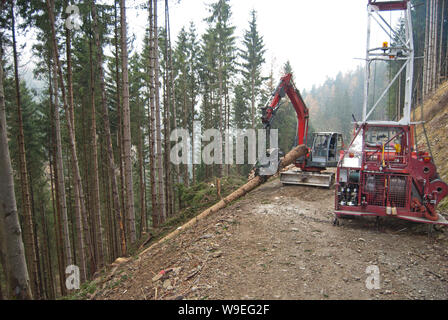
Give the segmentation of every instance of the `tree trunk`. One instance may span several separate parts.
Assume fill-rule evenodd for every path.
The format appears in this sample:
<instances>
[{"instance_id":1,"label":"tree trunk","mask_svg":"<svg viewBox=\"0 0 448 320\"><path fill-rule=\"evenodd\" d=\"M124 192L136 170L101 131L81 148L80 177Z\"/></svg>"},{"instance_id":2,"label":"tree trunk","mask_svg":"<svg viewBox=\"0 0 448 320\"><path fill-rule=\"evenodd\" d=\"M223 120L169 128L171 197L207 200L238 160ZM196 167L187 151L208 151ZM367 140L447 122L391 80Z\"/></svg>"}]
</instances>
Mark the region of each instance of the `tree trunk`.
<instances>
[{"instance_id":1,"label":"tree trunk","mask_svg":"<svg viewBox=\"0 0 448 320\"><path fill-rule=\"evenodd\" d=\"M437 87L440 83L440 82L442 74L442 66L443 62L442 57L443 37L444 27L444 20L445 4L445 0L443 0L441 10L440 27L440 31L439 50L438 58L437 75Z\"/></svg>"},{"instance_id":2,"label":"tree trunk","mask_svg":"<svg viewBox=\"0 0 448 320\"><path fill-rule=\"evenodd\" d=\"M422 101L424 100L427 94L428 88L428 64L429 58L428 60L429 44L429 20L430 16L429 12L430 4L431 0L427 0L426 2L425 27L425 31L424 52L423 70L422 85Z\"/></svg>"},{"instance_id":3,"label":"tree trunk","mask_svg":"<svg viewBox=\"0 0 448 320\"><path fill-rule=\"evenodd\" d=\"M59 280L60 289L60 293L62 296L66 294L66 288L65 284L63 280L64 276L64 259L63 246L62 248L63 243L61 222L60 211L58 203L58 201L55 196L54 180L52 171L57 169L52 169L52 165L51 154L49 159L50 167L51 193L51 197L52 201L54 226L56 238L56 248L58 268Z\"/></svg>"},{"instance_id":4,"label":"tree trunk","mask_svg":"<svg viewBox=\"0 0 448 320\"><path fill-rule=\"evenodd\" d=\"M69 106L71 123L73 130L74 134L76 130L75 126L74 113L74 103L72 73L72 69L71 46L71 31L69 28L65 28L66 48L67 71L67 89L69 100ZM65 0L65 7L69 6L69 0Z\"/></svg>"},{"instance_id":5,"label":"tree trunk","mask_svg":"<svg viewBox=\"0 0 448 320\"><path fill-rule=\"evenodd\" d=\"M33 185L31 175L29 177L30 192L32 208L32 213L31 218L32 216L33 236L33 240L35 251L36 262L35 263L37 267L37 281L38 288L37 292L38 294L38 298L34 295L35 299L44 299L45 294L42 281L43 275L42 277L41 262L40 257L38 236L37 225L35 218L36 216L34 201Z\"/></svg>"},{"instance_id":6,"label":"tree trunk","mask_svg":"<svg viewBox=\"0 0 448 320\"><path fill-rule=\"evenodd\" d=\"M126 237L128 232L127 228L126 217L126 205L125 180L124 176L123 155L123 128L121 98L120 67L119 58L119 54L120 48L118 30L119 30L118 23L118 0L115 0L114 5L114 35L115 57L115 72L116 92L118 127L117 144L118 148L120 168L120 192L121 202L120 202L123 219L123 223Z\"/></svg>"},{"instance_id":7,"label":"tree trunk","mask_svg":"<svg viewBox=\"0 0 448 320\"><path fill-rule=\"evenodd\" d=\"M172 113L174 129L178 128L177 127L177 116L176 99L175 88L172 52L170 23L169 10L168 0L165 0L166 12L167 28L167 41L168 55L169 77L170 81L168 86L170 86L171 97ZM171 202L170 204L171 210L171 214L173 214L175 209L175 194L174 189L172 184L173 182L171 177L170 184L170 191L171 193L170 198ZM176 184L180 184L180 168L179 164L175 164L175 178ZM169 164L170 152L171 148L167 151L168 159ZM169 132L171 135L171 124L169 127Z\"/></svg>"},{"instance_id":8,"label":"tree trunk","mask_svg":"<svg viewBox=\"0 0 448 320\"><path fill-rule=\"evenodd\" d=\"M45 209L43 200L41 202L41 218L43 237L43 242L42 251L44 266L44 279L46 280L47 286L46 290L48 299L55 299L55 292L54 283L53 270L51 261L51 246L49 245L50 241L48 229Z\"/></svg>"},{"instance_id":9,"label":"tree trunk","mask_svg":"<svg viewBox=\"0 0 448 320\"><path fill-rule=\"evenodd\" d=\"M75 211L77 215L77 219L82 220L82 226L84 230L84 235L80 234L81 239L84 236L89 255L92 270L96 269L92 247L89 228L88 224L81 178L80 173L74 133L70 117L70 113L64 84L64 80L62 72L62 68L59 60L59 56L57 44L54 17L51 0L46 0L52 34L53 53L59 80L59 85L61 90L63 103L67 118L66 125L67 123L67 127L69 142L69 146L72 159L73 179L75 196ZM85 250L83 241L80 241L80 261L81 280L83 281L87 279L86 267L84 254Z\"/></svg>"},{"instance_id":10,"label":"tree trunk","mask_svg":"<svg viewBox=\"0 0 448 320\"><path fill-rule=\"evenodd\" d=\"M63 227L67 226L67 230L64 230L68 236L69 232L68 227L68 220L66 199L62 153L62 142L59 113L58 90L59 87L57 77L56 65L55 64L53 69L54 91L54 104L55 110L54 112L55 120L57 151L57 177L59 181L58 186L58 191L61 203L61 206L64 206L63 213ZM75 260L79 267L84 280L86 276L85 271L86 269L84 249L84 243L82 222L82 218L79 213L79 206L76 215L77 240L78 252L78 259L73 259L70 255L70 260L65 267L72 265ZM70 199L71 199L70 193L68 197L69 201L71 205ZM76 252L74 244L73 246L75 252ZM72 191L69 188L69 193ZM68 184L70 187L70 180ZM74 231L72 235L75 235ZM65 234L63 238L66 238ZM64 219L64 214L65 216L65 222Z\"/></svg>"},{"instance_id":11,"label":"tree trunk","mask_svg":"<svg viewBox=\"0 0 448 320\"><path fill-rule=\"evenodd\" d=\"M251 78L251 104L252 122L252 129L255 129L255 97L254 88L255 84L254 83L255 79L254 78L254 73L252 69Z\"/></svg>"},{"instance_id":12,"label":"tree trunk","mask_svg":"<svg viewBox=\"0 0 448 320\"><path fill-rule=\"evenodd\" d=\"M432 55L431 53L432 61L432 67L431 72L432 70L431 78L432 76L431 84L431 88L433 92L436 88L437 86L437 48L438 26L437 20L438 16L438 0L433 0L434 4L432 21L433 30L432 39Z\"/></svg>"},{"instance_id":13,"label":"tree trunk","mask_svg":"<svg viewBox=\"0 0 448 320\"><path fill-rule=\"evenodd\" d=\"M100 79L101 98L103 117L105 136L107 147L107 160L111 182L113 209L117 218L118 224L117 222L118 228L117 233L119 234L120 240L121 255L126 255L126 240L124 228L124 222L123 213L120 209L118 190L113 151L109 116L106 95L103 64L103 56L102 47L100 43L95 1L93 1L92 8L92 17L94 24L94 28L95 40L97 49L98 71ZM116 103L120 104L119 99Z\"/></svg>"},{"instance_id":14,"label":"tree trunk","mask_svg":"<svg viewBox=\"0 0 448 320\"><path fill-rule=\"evenodd\" d=\"M155 48L154 29L154 13L153 0L149 0L149 56L148 67L149 81L148 85L149 89L149 108L148 112L149 120L148 124L149 134L149 148L150 172L151 194L152 216L152 224L153 228L158 227L161 221L161 216L159 210L160 206L158 197L157 196L156 165L157 164L155 149L156 132L155 117L155 79L154 75L155 61L154 46Z\"/></svg>"},{"instance_id":15,"label":"tree trunk","mask_svg":"<svg viewBox=\"0 0 448 320\"><path fill-rule=\"evenodd\" d=\"M147 232L146 215L146 205L145 196L146 184L144 178L144 165L143 158L144 160L143 152L144 154L143 145L143 139L142 128L141 123L139 123L138 133L139 133L138 140L138 150L139 172L139 180L140 188L139 192L140 208L140 215L141 219L140 226L140 238L142 234ZM143 117L138 121L140 121Z\"/></svg>"},{"instance_id":16,"label":"tree trunk","mask_svg":"<svg viewBox=\"0 0 448 320\"><path fill-rule=\"evenodd\" d=\"M22 233L19 222L14 189L14 182L8 143L6 119L5 98L3 84L3 59L2 44L0 39L0 242L2 254L4 257L4 272L6 276L7 294L10 299L32 299L30 287L30 282L25 258L24 247L22 240Z\"/></svg>"},{"instance_id":17,"label":"tree trunk","mask_svg":"<svg viewBox=\"0 0 448 320\"><path fill-rule=\"evenodd\" d=\"M110 251L113 246L110 245L111 236L111 232L109 219L111 214L110 206L109 187L110 182L104 151L107 147L104 141L104 131L98 131L99 137L98 141L99 147L99 183L102 191L100 200L103 204L103 208L104 226L103 231L104 239L103 237L104 251L104 260L105 264L109 264L112 260L111 256L115 255L114 250Z\"/></svg>"},{"instance_id":18,"label":"tree trunk","mask_svg":"<svg viewBox=\"0 0 448 320\"><path fill-rule=\"evenodd\" d=\"M60 285L61 295L66 295L66 287L63 279L65 274L64 265L64 261L72 263L71 260L71 246L69 237L68 228L67 210L65 205L65 219L64 221L67 225L62 228L62 208L61 204L63 200L65 204L65 198L61 201L59 191L57 186L59 182L58 178L57 159L57 148L55 124L55 114L54 116L55 108L53 101L52 66L50 61L49 70L49 84L50 106L51 132L51 148L49 145L49 155L50 177L51 194L53 209L55 234L57 238L56 247L58 262L59 279ZM70 252L64 255L64 248ZM64 229L64 237L66 234L68 238L62 237L63 231Z\"/></svg>"},{"instance_id":19,"label":"tree trunk","mask_svg":"<svg viewBox=\"0 0 448 320\"><path fill-rule=\"evenodd\" d=\"M163 136L164 140L164 161L165 183L165 193L166 215L168 217L172 216L171 197L172 197L171 190L171 185L172 185L170 165L169 161L170 141L170 133L171 101L170 75L169 68L169 38L168 33L167 0L165 0L165 65L163 79L164 88L163 91L163 106L164 104L163 112L164 116L163 118L164 132Z\"/></svg>"},{"instance_id":20,"label":"tree trunk","mask_svg":"<svg viewBox=\"0 0 448 320\"><path fill-rule=\"evenodd\" d=\"M163 78L163 123L163 140L164 160L165 184L164 183L165 190L165 194L166 216L169 217L171 216L170 207L170 191L169 187L170 183L169 161L168 157L169 143L169 128L168 130L169 123L169 119L170 107L168 95L168 76L167 67L165 67Z\"/></svg>"},{"instance_id":21,"label":"tree trunk","mask_svg":"<svg viewBox=\"0 0 448 320\"><path fill-rule=\"evenodd\" d=\"M95 80L93 63L92 42L93 41L89 40L89 49L90 71L91 93L91 141L92 145L91 146L93 162L93 200L92 209L93 207L93 217L95 221L95 241L96 239L95 247L97 254L97 264L99 269L103 267L104 263L102 224L101 216L100 197L98 167L97 141L96 122L95 90Z\"/></svg>"},{"instance_id":22,"label":"tree trunk","mask_svg":"<svg viewBox=\"0 0 448 320\"><path fill-rule=\"evenodd\" d=\"M153 51L154 67L155 99L155 109L156 131L156 160L157 158L156 167L157 174L158 192L159 192L158 197L160 199L158 208L159 210L159 223L163 223L166 218L166 205L165 201L164 178L162 146L161 137L161 127L159 89L160 86L159 81L159 69L158 46L158 37L157 8L157 1L153 1L154 16L154 49Z\"/></svg>"},{"instance_id":23,"label":"tree trunk","mask_svg":"<svg viewBox=\"0 0 448 320\"><path fill-rule=\"evenodd\" d=\"M227 135L226 136L228 140L227 139L226 143L230 144L231 140L230 133L230 107L228 90L228 86L226 85L225 93L224 98L224 104L227 111L227 124L226 131ZM229 176L230 174L230 166L231 168L230 161L234 159L231 159L229 156L231 155L227 155L226 157L229 162L227 162L226 167L226 176ZM230 148L230 146L227 147Z\"/></svg>"},{"instance_id":24,"label":"tree trunk","mask_svg":"<svg viewBox=\"0 0 448 320\"><path fill-rule=\"evenodd\" d=\"M196 169L194 161L195 159L195 154L194 156L195 148L195 122L195 117L194 100L193 93L192 91L191 99L192 99L191 103L191 107L192 117L191 115L192 121L191 127L192 129L191 137L192 153L192 185L195 185L196 183Z\"/></svg>"},{"instance_id":25,"label":"tree trunk","mask_svg":"<svg viewBox=\"0 0 448 320\"><path fill-rule=\"evenodd\" d=\"M187 92L186 83L187 85L186 79L184 79L183 94L183 102L182 106L183 120L183 128L187 129L189 127L188 124L188 116L189 114L187 104ZM184 164L183 166L184 172L183 179L183 183L185 187L189 187L189 168L188 164ZM181 203L180 195L179 196L179 208ZM191 143L193 143L193 139L192 138ZM192 154L192 160L193 160L194 159ZM192 130L192 135L193 133L193 128ZM193 152L194 149L192 149L192 153ZM192 161L192 165L193 165L193 161ZM194 120L193 123L194 125Z\"/></svg>"},{"instance_id":26,"label":"tree trunk","mask_svg":"<svg viewBox=\"0 0 448 320\"><path fill-rule=\"evenodd\" d=\"M219 92L218 91L219 97L219 128L220 136L219 140L220 148L222 148L223 142L222 144L223 130L223 112L226 110L223 110L223 103L222 99L223 95L223 84L222 69L222 65L221 58L219 62L218 72ZM221 150L220 158L221 160L218 165L218 177L222 177L223 173L222 155L222 151Z\"/></svg>"},{"instance_id":27,"label":"tree trunk","mask_svg":"<svg viewBox=\"0 0 448 320\"><path fill-rule=\"evenodd\" d=\"M445 51L445 59L444 61L445 65L445 78L448 78L448 32L444 32L446 33L445 44L446 42ZM446 16L448 20L448 12L447 12ZM448 10L444 10L447 11Z\"/></svg>"},{"instance_id":28,"label":"tree trunk","mask_svg":"<svg viewBox=\"0 0 448 320\"><path fill-rule=\"evenodd\" d=\"M436 2L435 0L431 0L430 6L429 35L429 48L428 53L429 67L429 71L428 78L429 76L428 87L428 93L432 92L434 88L434 54L435 46L434 48L435 38L434 40L435 32L435 25L434 18L435 16Z\"/></svg>"},{"instance_id":29,"label":"tree trunk","mask_svg":"<svg viewBox=\"0 0 448 320\"><path fill-rule=\"evenodd\" d=\"M13 54L14 66L15 84L18 125L18 146L19 160L18 158L20 177L23 213L23 217L24 241L26 258L30 277L31 289L35 299L40 299L38 267L37 261L36 248L34 244L34 230L31 208L30 188L28 179L28 175L24 136L20 89L20 83L18 73L18 62L16 45L15 28L14 4L11 4L11 15L12 19L11 23L12 33Z\"/></svg>"},{"instance_id":30,"label":"tree trunk","mask_svg":"<svg viewBox=\"0 0 448 320\"><path fill-rule=\"evenodd\" d=\"M88 121L89 115L87 114L88 96L83 96L82 99L80 109L80 124L81 128L80 133L80 144L81 151L79 155L80 170L83 169L82 181L84 182L83 187L86 195L85 200L85 205L87 214L87 223L89 226L90 231L89 234L92 240L92 248L95 261L96 261L96 250L94 246L95 241L95 237L93 232L91 231L95 230L95 221L91 219L92 207L92 202L93 194L91 191L91 165L88 165L93 161L92 159L90 149L88 152L88 144L90 144L90 134ZM77 206L75 198L75 211ZM67 163L71 161L71 159L67 159ZM81 168L81 163L85 164ZM76 190L75 192L75 196L76 198ZM90 90L90 87L87 89ZM67 155L69 154L67 151Z\"/></svg>"},{"instance_id":31,"label":"tree trunk","mask_svg":"<svg viewBox=\"0 0 448 320\"><path fill-rule=\"evenodd\" d=\"M123 140L124 154L125 172L126 194L126 217L128 221L129 231L129 237L131 244L136 241L135 224L134 199L132 169L131 148L130 108L129 103L129 91L128 68L127 34L126 13L125 0L121 0L120 3L121 31L121 47L122 69L122 83L123 115Z\"/></svg>"}]
</instances>

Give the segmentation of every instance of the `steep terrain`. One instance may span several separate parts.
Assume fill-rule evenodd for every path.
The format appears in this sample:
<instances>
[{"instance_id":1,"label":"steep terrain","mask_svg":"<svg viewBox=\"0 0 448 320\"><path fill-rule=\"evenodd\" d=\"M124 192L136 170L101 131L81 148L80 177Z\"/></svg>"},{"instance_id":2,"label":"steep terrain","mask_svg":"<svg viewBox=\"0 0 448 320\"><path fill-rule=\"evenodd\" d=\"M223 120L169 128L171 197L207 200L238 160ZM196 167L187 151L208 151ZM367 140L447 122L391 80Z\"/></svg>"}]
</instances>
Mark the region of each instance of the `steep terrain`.
<instances>
[{"instance_id":1,"label":"steep terrain","mask_svg":"<svg viewBox=\"0 0 448 320\"><path fill-rule=\"evenodd\" d=\"M438 172L441 178L446 182L448 182L448 102L448 81L445 81L439 88L423 105L423 118L426 122L425 126L429 142L437 167ZM426 140L422 126L420 125L417 129L419 145L426 145ZM420 121L422 111L421 106L415 109L414 118L416 121ZM441 204L439 209L443 211L448 211L448 199L445 198Z\"/></svg>"}]
</instances>

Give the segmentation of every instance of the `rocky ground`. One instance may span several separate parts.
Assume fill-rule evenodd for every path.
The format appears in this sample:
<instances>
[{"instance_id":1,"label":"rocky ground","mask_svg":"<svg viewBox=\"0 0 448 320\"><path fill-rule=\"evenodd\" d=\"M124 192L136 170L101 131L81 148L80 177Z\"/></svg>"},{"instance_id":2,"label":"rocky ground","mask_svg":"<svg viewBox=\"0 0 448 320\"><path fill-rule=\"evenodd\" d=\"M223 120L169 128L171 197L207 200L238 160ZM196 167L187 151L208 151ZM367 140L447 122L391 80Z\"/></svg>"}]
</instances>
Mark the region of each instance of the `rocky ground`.
<instances>
[{"instance_id":1,"label":"rocky ground","mask_svg":"<svg viewBox=\"0 0 448 320\"><path fill-rule=\"evenodd\" d=\"M334 189L325 189L294 186L283 186L277 179L267 183L227 208L201 221L193 228L185 231L175 238L141 255L125 260L93 283L95 290L90 299L427 299L448 299L448 228L438 228L429 235L427 226L392 218L383 218L378 229L374 219L364 218L342 221L340 226L333 226ZM377 266L380 273L380 289L368 289L365 284L369 276L365 269L370 266Z\"/></svg>"}]
</instances>

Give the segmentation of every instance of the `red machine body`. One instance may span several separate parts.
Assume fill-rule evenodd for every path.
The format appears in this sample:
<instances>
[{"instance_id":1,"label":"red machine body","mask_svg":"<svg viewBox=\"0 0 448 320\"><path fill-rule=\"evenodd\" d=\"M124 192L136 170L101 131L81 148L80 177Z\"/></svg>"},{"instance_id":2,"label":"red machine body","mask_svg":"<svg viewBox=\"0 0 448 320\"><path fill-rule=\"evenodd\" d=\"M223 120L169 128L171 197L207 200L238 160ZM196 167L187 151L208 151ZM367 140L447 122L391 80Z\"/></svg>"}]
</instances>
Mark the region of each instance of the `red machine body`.
<instances>
[{"instance_id":1,"label":"red machine body","mask_svg":"<svg viewBox=\"0 0 448 320\"><path fill-rule=\"evenodd\" d=\"M406 10L408 5L409 0L403 1L383 1L369 0L369 5L372 5L377 7L379 11L387 11L402 10Z\"/></svg>"},{"instance_id":2,"label":"red machine body","mask_svg":"<svg viewBox=\"0 0 448 320\"><path fill-rule=\"evenodd\" d=\"M408 125L364 123L355 127L356 131L355 136L348 150L342 152L337 169L335 215L339 217L345 215L372 216L392 216L413 221L437 224L448 224L447 220L436 213L436 207L443 198L448 195L448 185L440 179L432 158L427 152L419 152L414 144L414 124Z\"/></svg>"}]
</instances>

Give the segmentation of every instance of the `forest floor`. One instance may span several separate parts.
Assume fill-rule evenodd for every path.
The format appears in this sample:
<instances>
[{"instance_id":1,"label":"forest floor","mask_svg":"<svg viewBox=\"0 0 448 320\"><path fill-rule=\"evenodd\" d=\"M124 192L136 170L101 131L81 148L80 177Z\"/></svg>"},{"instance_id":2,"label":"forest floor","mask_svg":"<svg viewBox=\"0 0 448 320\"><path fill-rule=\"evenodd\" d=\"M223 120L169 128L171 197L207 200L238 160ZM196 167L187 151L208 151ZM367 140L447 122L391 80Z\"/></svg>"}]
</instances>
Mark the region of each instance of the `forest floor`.
<instances>
[{"instance_id":1,"label":"forest floor","mask_svg":"<svg viewBox=\"0 0 448 320\"><path fill-rule=\"evenodd\" d=\"M427 226L393 218L382 218L378 229L375 225L375 219L359 218L352 220L342 220L340 226L333 226L334 188L326 189L297 186L283 186L278 179L273 179L223 210L200 221L193 227L183 232L176 237L142 254L129 259L91 284L91 293L86 297L90 299L282 299L448 299L448 228L438 228L429 235ZM367 274L366 268L372 265L378 266L380 274L380 288L368 290L366 286Z\"/></svg>"}]
</instances>

